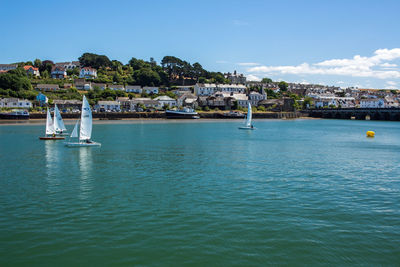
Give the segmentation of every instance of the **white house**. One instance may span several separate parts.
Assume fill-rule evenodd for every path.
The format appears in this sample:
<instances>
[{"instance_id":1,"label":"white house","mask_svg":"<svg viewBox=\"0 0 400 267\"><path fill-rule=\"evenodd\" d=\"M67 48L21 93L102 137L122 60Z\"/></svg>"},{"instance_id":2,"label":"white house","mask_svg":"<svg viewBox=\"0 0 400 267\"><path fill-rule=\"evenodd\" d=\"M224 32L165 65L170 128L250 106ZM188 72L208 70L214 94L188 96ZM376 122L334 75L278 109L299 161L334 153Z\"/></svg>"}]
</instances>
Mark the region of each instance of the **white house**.
<instances>
[{"instance_id":1,"label":"white house","mask_svg":"<svg viewBox=\"0 0 400 267\"><path fill-rule=\"evenodd\" d=\"M140 94L142 93L142 89L141 86L136 85L132 86L133 85L127 85L125 88L126 92L131 93L136 93Z\"/></svg>"},{"instance_id":2,"label":"white house","mask_svg":"<svg viewBox=\"0 0 400 267\"><path fill-rule=\"evenodd\" d=\"M32 108L32 102L26 99L10 98L2 98L4 99L0 99L0 107L9 108Z\"/></svg>"},{"instance_id":3,"label":"white house","mask_svg":"<svg viewBox=\"0 0 400 267\"><path fill-rule=\"evenodd\" d=\"M237 84L222 84L218 85L214 84L205 84L197 83L194 87L194 91L195 95L200 96L208 96L213 94L216 92L240 93L245 93L246 89L246 86L241 84L235 85Z\"/></svg>"},{"instance_id":4,"label":"white house","mask_svg":"<svg viewBox=\"0 0 400 267\"><path fill-rule=\"evenodd\" d=\"M173 107L177 106L177 101L174 99L168 96L160 96L153 99L159 102L159 108L163 108L166 105L170 106L168 107Z\"/></svg>"},{"instance_id":5,"label":"white house","mask_svg":"<svg viewBox=\"0 0 400 267\"><path fill-rule=\"evenodd\" d=\"M259 93L254 91L250 92L249 96L249 100L252 106L258 106L258 103L263 100L267 99L267 96L263 88L262 90L262 94Z\"/></svg>"},{"instance_id":6,"label":"white house","mask_svg":"<svg viewBox=\"0 0 400 267\"><path fill-rule=\"evenodd\" d=\"M119 112L121 111L120 106L120 102L118 101L98 101L97 105L95 107L96 110L101 111L110 111Z\"/></svg>"},{"instance_id":7,"label":"white house","mask_svg":"<svg viewBox=\"0 0 400 267\"><path fill-rule=\"evenodd\" d=\"M70 62L59 62L54 64L60 66L61 66L65 68L66 69L73 69L79 67L80 67L80 62L78 61L74 61Z\"/></svg>"},{"instance_id":8,"label":"white house","mask_svg":"<svg viewBox=\"0 0 400 267\"><path fill-rule=\"evenodd\" d=\"M97 70L93 68L89 67L83 67L85 68L81 68L79 77L82 78L97 78Z\"/></svg>"},{"instance_id":9,"label":"white house","mask_svg":"<svg viewBox=\"0 0 400 267\"><path fill-rule=\"evenodd\" d=\"M28 75L32 75L37 77L41 76L40 75L39 69L29 65L27 66L25 66L23 67L25 71L26 71Z\"/></svg>"},{"instance_id":10,"label":"white house","mask_svg":"<svg viewBox=\"0 0 400 267\"><path fill-rule=\"evenodd\" d=\"M159 88L157 87L143 87L143 91L147 94L158 94L159 92Z\"/></svg>"},{"instance_id":11,"label":"white house","mask_svg":"<svg viewBox=\"0 0 400 267\"><path fill-rule=\"evenodd\" d=\"M384 99L380 98L378 99L360 99L360 108L385 108L385 103Z\"/></svg>"},{"instance_id":12,"label":"white house","mask_svg":"<svg viewBox=\"0 0 400 267\"><path fill-rule=\"evenodd\" d=\"M197 83L196 84L194 87L194 92L196 96L208 96L214 94L217 90L218 92L216 84L210 84L204 83L206 84Z\"/></svg>"},{"instance_id":13,"label":"white house","mask_svg":"<svg viewBox=\"0 0 400 267\"><path fill-rule=\"evenodd\" d=\"M234 93L230 95L232 96L230 97L232 97L238 102L238 106L245 108L247 108L249 100L247 95L243 93Z\"/></svg>"},{"instance_id":14,"label":"white house","mask_svg":"<svg viewBox=\"0 0 400 267\"><path fill-rule=\"evenodd\" d=\"M218 91L225 92L241 93L245 93L246 89L246 86L242 84L219 84L221 85L217 85Z\"/></svg>"}]
</instances>

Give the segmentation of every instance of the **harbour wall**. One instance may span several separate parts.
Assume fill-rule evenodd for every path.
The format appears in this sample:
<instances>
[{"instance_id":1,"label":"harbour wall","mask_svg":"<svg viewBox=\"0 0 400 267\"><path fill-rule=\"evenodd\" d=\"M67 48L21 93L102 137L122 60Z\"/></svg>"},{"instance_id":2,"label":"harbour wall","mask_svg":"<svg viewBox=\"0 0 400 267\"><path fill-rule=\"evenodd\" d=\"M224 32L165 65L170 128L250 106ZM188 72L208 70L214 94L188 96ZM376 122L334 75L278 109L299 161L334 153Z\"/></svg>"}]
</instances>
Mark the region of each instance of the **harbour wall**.
<instances>
[{"instance_id":1,"label":"harbour wall","mask_svg":"<svg viewBox=\"0 0 400 267\"><path fill-rule=\"evenodd\" d=\"M110 120L129 119L145 119L149 118L156 119L162 119L166 118L165 112L131 112L111 113L106 112L104 113L93 113L93 118L98 119ZM298 118L302 116L302 114L298 112L258 112L252 114L253 118L260 119L293 119ZM221 112L201 112L199 114L200 118L209 119L236 119L233 117L227 117ZM76 119L80 118L80 113L62 113L62 117L65 119ZM46 119L46 113L30 113L30 119ZM241 118L236 118L237 119Z\"/></svg>"}]
</instances>

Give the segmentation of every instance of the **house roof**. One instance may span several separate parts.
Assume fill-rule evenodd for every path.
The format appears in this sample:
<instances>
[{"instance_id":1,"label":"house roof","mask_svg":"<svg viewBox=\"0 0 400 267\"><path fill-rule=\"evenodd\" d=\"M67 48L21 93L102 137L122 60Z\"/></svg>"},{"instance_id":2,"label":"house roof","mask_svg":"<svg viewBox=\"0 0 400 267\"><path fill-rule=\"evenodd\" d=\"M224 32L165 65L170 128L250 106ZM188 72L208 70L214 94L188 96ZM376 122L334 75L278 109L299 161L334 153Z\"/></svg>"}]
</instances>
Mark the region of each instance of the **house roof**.
<instances>
[{"instance_id":1,"label":"house roof","mask_svg":"<svg viewBox=\"0 0 400 267\"><path fill-rule=\"evenodd\" d=\"M123 89L124 87L124 85L116 85L112 84L110 85L106 85L110 88L118 88Z\"/></svg>"},{"instance_id":2,"label":"house roof","mask_svg":"<svg viewBox=\"0 0 400 267\"><path fill-rule=\"evenodd\" d=\"M174 101L176 100L168 96L164 95L165 96L159 96L154 99L154 100L163 101Z\"/></svg>"},{"instance_id":3,"label":"house roof","mask_svg":"<svg viewBox=\"0 0 400 267\"><path fill-rule=\"evenodd\" d=\"M52 101L55 102L53 103L59 105L68 104L81 105L82 103L82 101L80 100L76 100L72 99L74 100L56 100Z\"/></svg>"},{"instance_id":4,"label":"house roof","mask_svg":"<svg viewBox=\"0 0 400 267\"><path fill-rule=\"evenodd\" d=\"M38 84L37 83L36 88L59 88L59 85L57 84Z\"/></svg>"},{"instance_id":5,"label":"house roof","mask_svg":"<svg viewBox=\"0 0 400 267\"><path fill-rule=\"evenodd\" d=\"M92 71L98 71L96 69L89 67L84 67L82 68L81 69L81 70Z\"/></svg>"},{"instance_id":6,"label":"house roof","mask_svg":"<svg viewBox=\"0 0 400 267\"><path fill-rule=\"evenodd\" d=\"M26 70L28 70L32 68L34 71L38 71L38 68L36 68L30 65L29 65L22 67Z\"/></svg>"}]
</instances>

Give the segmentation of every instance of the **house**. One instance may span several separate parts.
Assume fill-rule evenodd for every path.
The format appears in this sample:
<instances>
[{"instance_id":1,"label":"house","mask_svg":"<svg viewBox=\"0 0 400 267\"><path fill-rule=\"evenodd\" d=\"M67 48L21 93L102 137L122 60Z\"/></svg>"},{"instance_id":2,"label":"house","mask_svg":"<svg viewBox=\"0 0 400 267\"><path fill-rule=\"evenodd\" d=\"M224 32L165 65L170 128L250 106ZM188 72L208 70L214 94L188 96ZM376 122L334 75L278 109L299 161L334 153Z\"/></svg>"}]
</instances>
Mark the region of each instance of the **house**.
<instances>
[{"instance_id":1,"label":"house","mask_svg":"<svg viewBox=\"0 0 400 267\"><path fill-rule=\"evenodd\" d=\"M360 108L385 108L385 100L383 98L380 98L376 99L360 99Z\"/></svg>"},{"instance_id":2,"label":"house","mask_svg":"<svg viewBox=\"0 0 400 267\"><path fill-rule=\"evenodd\" d=\"M159 96L154 99L155 100L159 102L159 108L163 108L165 106L173 107L177 106L177 101L174 99L168 96Z\"/></svg>"},{"instance_id":3,"label":"house","mask_svg":"<svg viewBox=\"0 0 400 267\"><path fill-rule=\"evenodd\" d=\"M47 96L46 96L40 92L36 97L36 99L39 103L40 106L43 106L48 103L48 99Z\"/></svg>"},{"instance_id":4,"label":"house","mask_svg":"<svg viewBox=\"0 0 400 267\"><path fill-rule=\"evenodd\" d=\"M91 79L93 78L97 78L97 70L93 68L89 67L83 67L85 68L81 68L79 77L82 78L87 78Z\"/></svg>"},{"instance_id":5,"label":"house","mask_svg":"<svg viewBox=\"0 0 400 267\"><path fill-rule=\"evenodd\" d=\"M399 108L399 103L395 98L391 97L385 97L385 107L388 108Z\"/></svg>"},{"instance_id":6,"label":"house","mask_svg":"<svg viewBox=\"0 0 400 267\"><path fill-rule=\"evenodd\" d=\"M91 85L92 89L99 88L101 90L105 90L107 86L107 84L103 83L91 83Z\"/></svg>"},{"instance_id":7,"label":"house","mask_svg":"<svg viewBox=\"0 0 400 267\"><path fill-rule=\"evenodd\" d=\"M124 91L125 89L124 85L110 84L107 85L107 86L109 89L117 91L117 90Z\"/></svg>"},{"instance_id":8,"label":"house","mask_svg":"<svg viewBox=\"0 0 400 267\"><path fill-rule=\"evenodd\" d=\"M36 90L47 91L58 91L60 89L58 84L37 84L35 88Z\"/></svg>"},{"instance_id":9,"label":"house","mask_svg":"<svg viewBox=\"0 0 400 267\"><path fill-rule=\"evenodd\" d=\"M316 108L330 107L335 106L333 107L338 107L339 104L338 103L336 100L336 97L319 97L321 98L317 98L314 100L314 104Z\"/></svg>"},{"instance_id":10,"label":"house","mask_svg":"<svg viewBox=\"0 0 400 267\"><path fill-rule=\"evenodd\" d=\"M230 72L224 74L224 76L227 80L228 78L232 84L245 84L246 82L246 77L242 74L238 74L235 69L232 75Z\"/></svg>"},{"instance_id":11,"label":"house","mask_svg":"<svg viewBox=\"0 0 400 267\"><path fill-rule=\"evenodd\" d=\"M187 93L180 95L177 101L177 105L180 106L189 106L193 108L196 108L197 104L197 99L198 97L191 93L187 92Z\"/></svg>"},{"instance_id":12,"label":"house","mask_svg":"<svg viewBox=\"0 0 400 267\"><path fill-rule=\"evenodd\" d=\"M130 101L130 109L128 110L134 111L132 110L137 110L138 106L138 105L142 105L147 108L156 108L159 106L159 102L150 98L135 98L131 100Z\"/></svg>"},{"instance_id":13,"label":"house","mask_svg":"<svg viewBox=\"0 0 400 267\"><path fill-rule=\"evenodd\" d=\"M237 100L238 106L239 106L243 108L247 108L249 100L247 95L243 93L232 93L231 96L236 102Z\"/></svg>"},{"instance_id":14,"label":"house","mask_svg":"<svg viewBox=\"0 0 400 267\"><path fill-rule=\"evenodd\" d=\"M27 74L27 75L31 75L34 76L39 77L40 75L39 69L29 65L23 67Z\"/></svg>"},{"instance_id":15,"label":"house","mask_svg":"<svg viewBox=\"0 0 400 267\"><path fill-rule=\"evenodd\" d=\"M74 61L70 62L61 62L55 63L56 66L60 66L66 69L67 70L77 68L81 67L80 66L80 62L78 61Z\"/></svg>"},{"instance_id":16,"label":"house","mask_svg":"<svg viewBox=\"0 0 400 267\"><path fill-rule=\"evenodd\" d=\"M91 90L92 88L92 83L88 81L87 82L85 78L80 78L82 79L75 79L74 82L75 87L79 90Z\"/></svg>"},{"instance_id":17,"label":"house","mask_svg":"<svg viewBox=\"0 0 400 267\"><path fill-rule=\"evenodd\" d=\"M69 109L74 110L80 110L82 105L82 101L80 100L55 100L53 101L54 105L57 105L60 110L65 110Z\"/></svg>"},{"instance_id":18,"label":"house","mask_svg":"<svg viewBox=\"0 0 400 267\"><path fill-rule=\"evenodd\" d=\"M264 90L263 88L261 94L257 92L254 91L250 92L249 97L250 104L253 106L258 106L258 102L259 102L263 100L267 99L267 96Z\"/></svg>"},{"instance_id":19,"label":"house","mask_svg":"<svg viewBox=\"0 0 400 267\"><path fill-rule=\"evenodd\" d=\"M98 111L102 111L101 112L107 111L120 112L121 110L120 106L120 102L118 101L98 101L97 106L96 104L94 108Z\"/></svg>"},{"instance_id":20,"label":"house","mask_svg":"<svg viewBox=\"0 0 400 267\"><path fill-rule=\"evenodd\" d=\"M208 96L213 94L216 92L241 93L245 93L246 89L246 86L241 84L229 84L231 85L223 84L218 85L214 84L205 84L197 83L194 87L194 91L195 95L200 96Z\"/></svg>"},{"instance_id":21,"label":"house","mask_svg":"<svg viewBox=\"0 0 400 267\"><path fill-rule=\"evenodd\" d=\"M147 94L158 94L159 92L159 88L157 87L143 87L143 91Z\"/></svg>"},{"instance_id":22,"label":"house","mask_svg":"<svg viewBox=\"0 0 400 267\"><path fill-rule=\"evenodd\" d=\"M54 79L63 79L67 76L66 69L64 67L55 65L55 66L52 67L51 76Z\"/></svg>"},{"instance_id":23,"label":"house","mask_svg":"<svg viewBox=\"0 0 400 267\"><path fill-rule=\"evenodd\" d=\"M31 108L33 107L32 102L26 99L10 98L2 98L4 99L0 99L0 107L9 108Z\"/></svg>"},{"instance_id":24,"label":"house","mask_svg":"<svg viewBox=\"0 0 400 267\"><path fill-rule=\"evenodd\" d=\"M205 83L205 84L200 83L196 83L194 87L194 92L196 96L209 96L213 94L217 91L217 87L216 84L209 84Z\"/></svg>"},{"instance_id":25,"label":"house","mask_svg":"<svg viewBox=\"0 0 400 267\"><path fill-rule=\"evenodd\" d=\"M10 70L12 70L18 68L18 64L0 64L0 71L2 71L6 72Z\"/></svg>"},{"instance_id":26,"label":"house","mask_svg":"<svg viewBox=\"0 0 400 267\"><path fill-rule=\"evenodd\" d=\"M125 88L126 92L131 93L135 93L140 94L142 93L142 89L141 86L135 85L127 85Z\"/></svg>"},{"instance_id":27,"label":"house","mask_svg":"<svg viewBox=\"0 0 400 267\"><path fill-rule=\"evenodd\" d=\"M295 111L294 106L294 99L289 97L284 97L281 99L266 99L259 102L259 106L264 106L266 109L274 111L282 111L291 112Z\"/></svg>"}]
</instances>

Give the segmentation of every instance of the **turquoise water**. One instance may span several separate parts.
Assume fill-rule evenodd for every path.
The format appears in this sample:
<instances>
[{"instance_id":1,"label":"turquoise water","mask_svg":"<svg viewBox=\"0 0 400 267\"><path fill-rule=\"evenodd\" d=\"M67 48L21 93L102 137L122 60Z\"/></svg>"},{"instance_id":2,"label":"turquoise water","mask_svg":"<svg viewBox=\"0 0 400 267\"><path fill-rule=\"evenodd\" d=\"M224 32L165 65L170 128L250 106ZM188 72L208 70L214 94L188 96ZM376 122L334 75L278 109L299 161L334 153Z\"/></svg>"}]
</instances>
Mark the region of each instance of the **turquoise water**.
<instances>
[{"instance_id":1,"label":"turquoise water","mask_svg":"<svg viewBox=\"0 0 400 267\"><path fill-rule=\"evenodd\" d=\"M95 124L93 128L93 140L103 143L101 148L65 148L62 142L37 140L44 130L44 125L0 125L0 266L29 266L33 265L66 266L132 265L153 266L165 265L258 266L275 264L294 265L400 265L400 124L395 122L323 120L302 120L290 121L266 120L255 121L256 131L238 130L239 122L159 122L107 124ZM367 130L374 130L377 136L373 139L364 137Z\"/></svg>"}]
</instances>

